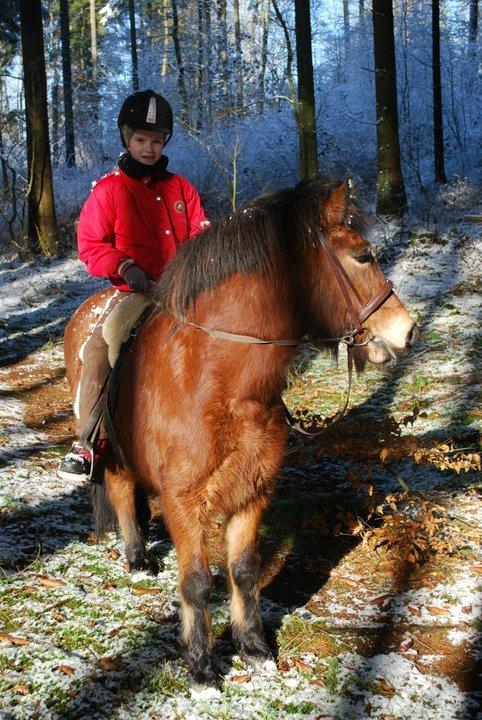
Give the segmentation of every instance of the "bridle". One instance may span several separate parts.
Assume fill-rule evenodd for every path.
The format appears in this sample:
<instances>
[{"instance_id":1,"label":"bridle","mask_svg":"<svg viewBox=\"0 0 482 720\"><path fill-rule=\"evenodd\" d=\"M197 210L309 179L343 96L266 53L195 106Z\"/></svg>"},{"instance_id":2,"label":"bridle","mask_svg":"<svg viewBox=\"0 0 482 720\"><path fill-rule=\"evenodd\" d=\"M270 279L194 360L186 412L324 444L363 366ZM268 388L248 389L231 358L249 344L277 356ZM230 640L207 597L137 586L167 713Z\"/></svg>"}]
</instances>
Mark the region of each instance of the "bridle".
<instances>
[{"instance_id":1,"label":"bridle","mask_svg":"<svg viewBox=\"0 0 482 720\"><path fill-rule=\"evenodd\" d=\"M363 327L363 323L383 305L393 292L393 283L387 278L380 290L364 304L361 297L349 276L343 267L332 247L320 234L320 243L325 251L328 261L343 297L349 314L353 322L354 328L335 338L317 338L309 340L297 339L275 339L265 340L255 336L232 333L211 328L189 321L184 317L178 318L179 322L203 331L212 337L239 343L258 345L296 346L309 345L318 342L323 343L334 342L344 344L349 348L365 346L374 339L371 331L367 328ZM368 333L370 337L361 342L356 342L356 336ZM349 292L349 287L360 307L356 309Z\"/></svg>"},{"instance_id":2,"label":"bridle","mask_svg":"<svg viewBox=\"0 0 482 720\"><path fill-rule=\"evenodd\" d=\"M380 290L364 304L357 290L352 281L340 262L332 246L320 235L320 243L325 251L328 260L334 276L342 293L349 313L353 321L354 329L347 334L337 340L350 347L367 344L373 337L363 343L355 343L355 337L364 333L367 329L363 327L363 323L382 306L393 292L393 284L390 280L386 279ZM357 301L361 307L357 310L354 305L347 287L350 288Z\"/></svg>"}]
</instances>

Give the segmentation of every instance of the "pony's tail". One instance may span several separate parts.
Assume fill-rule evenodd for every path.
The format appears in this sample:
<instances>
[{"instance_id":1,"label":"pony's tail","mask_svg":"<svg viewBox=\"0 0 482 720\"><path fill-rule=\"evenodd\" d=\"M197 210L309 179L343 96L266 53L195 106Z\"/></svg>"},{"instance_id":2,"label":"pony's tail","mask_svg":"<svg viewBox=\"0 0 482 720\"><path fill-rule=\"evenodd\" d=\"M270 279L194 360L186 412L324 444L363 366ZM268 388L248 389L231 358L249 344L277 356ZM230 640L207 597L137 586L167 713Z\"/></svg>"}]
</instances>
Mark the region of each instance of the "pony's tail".
<instances>
[{"instance_id":1,"label":"pony's tail","mask_svg":"<svg viewBox=\"0 0 482 720\"><path fill-rule=\"evenodd\" d=\"M99 537L110 530L115 530L117 526L117 519L114 511L108 499L105 482L100 484L94 483L91 486L91 500L93 509L94 525L95 536Z\"/></svg>"}]
</instances>

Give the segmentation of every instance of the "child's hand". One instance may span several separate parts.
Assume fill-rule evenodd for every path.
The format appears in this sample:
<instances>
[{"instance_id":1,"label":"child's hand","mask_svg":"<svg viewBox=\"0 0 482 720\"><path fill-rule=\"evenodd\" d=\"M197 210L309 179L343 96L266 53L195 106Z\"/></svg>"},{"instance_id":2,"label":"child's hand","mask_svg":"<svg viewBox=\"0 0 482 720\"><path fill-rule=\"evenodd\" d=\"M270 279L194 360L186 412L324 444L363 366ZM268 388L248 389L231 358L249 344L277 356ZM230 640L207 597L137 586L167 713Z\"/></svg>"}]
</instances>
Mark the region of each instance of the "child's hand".
<instances>
[{"instance_id":1,"label":"child's hand","mask_svg":"<svg viewBox=\"0 0 482 720\"><path fill-rule=\"evenodd\" d=\"M150 282L147 275L139 266L132 264L122 273L122 277L131 288L136 292L143 293L148 293L150 286Z\"/></svg>"}]
</instances>

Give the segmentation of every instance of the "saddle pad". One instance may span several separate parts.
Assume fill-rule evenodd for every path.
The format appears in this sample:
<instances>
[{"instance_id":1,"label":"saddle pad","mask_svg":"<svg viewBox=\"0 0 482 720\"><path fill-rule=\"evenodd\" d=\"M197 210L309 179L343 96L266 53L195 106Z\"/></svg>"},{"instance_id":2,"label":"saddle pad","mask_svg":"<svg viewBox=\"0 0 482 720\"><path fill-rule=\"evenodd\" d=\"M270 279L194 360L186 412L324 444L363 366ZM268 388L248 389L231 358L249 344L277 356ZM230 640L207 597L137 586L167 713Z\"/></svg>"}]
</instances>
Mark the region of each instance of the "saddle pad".
<instances>
[{"instance_id":1,"label":"saddle pad","mask_svg":"<svg viewBox=\"0 0 482 720\"><path fill-rule=\"evenodd\" d=\"M127 341L131 330L138 320L150 302L144 295L136 293L132 293L123 298L113 309L109 314L103 324L102 331L102 336L108 347L108 359L112 369L119 355L122 344Z\"/></svg>"}]
</instances>

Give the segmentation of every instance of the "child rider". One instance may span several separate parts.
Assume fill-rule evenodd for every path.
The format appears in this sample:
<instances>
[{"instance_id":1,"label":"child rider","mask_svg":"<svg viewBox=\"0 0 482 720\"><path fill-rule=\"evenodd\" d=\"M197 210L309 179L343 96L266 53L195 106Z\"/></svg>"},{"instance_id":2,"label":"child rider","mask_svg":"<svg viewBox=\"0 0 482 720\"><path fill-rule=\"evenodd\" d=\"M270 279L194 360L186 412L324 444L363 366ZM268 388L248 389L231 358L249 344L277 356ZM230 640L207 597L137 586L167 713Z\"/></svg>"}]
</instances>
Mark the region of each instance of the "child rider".
<instances>
[{"instance_id":1,"label":"child rider","mask_svg":"<svg viewBox=\"0 0 482 720\"><path fill-rule=\"evenodd\" d=\"M82 374L74 407L78 422L78 438L82 437L109 373L108 348L102 334L102 325L111 310L131 293L147 293L151 281L158 280L164 268L174 257L179 246L209 226L196 189L184 177L167 171L168 158L162 153L173 132L173 119L171 106L164 97L150 90L133 93L123 103L118 118L121 141L126 151L119 159L117 169L101 178L95 185L80 214L77 233L79 257L86 265L90 274L99 277L107 277L117 289L100 312L99 318L82 350ZM65 480L90 475L92 457L84 443L75 442L60 464L58 472ZM93 449L101 467L107 442L105 430L101 425L100 437Z\"/></svg>"}]
</instances>

